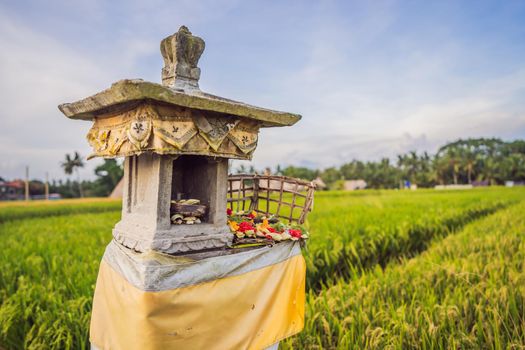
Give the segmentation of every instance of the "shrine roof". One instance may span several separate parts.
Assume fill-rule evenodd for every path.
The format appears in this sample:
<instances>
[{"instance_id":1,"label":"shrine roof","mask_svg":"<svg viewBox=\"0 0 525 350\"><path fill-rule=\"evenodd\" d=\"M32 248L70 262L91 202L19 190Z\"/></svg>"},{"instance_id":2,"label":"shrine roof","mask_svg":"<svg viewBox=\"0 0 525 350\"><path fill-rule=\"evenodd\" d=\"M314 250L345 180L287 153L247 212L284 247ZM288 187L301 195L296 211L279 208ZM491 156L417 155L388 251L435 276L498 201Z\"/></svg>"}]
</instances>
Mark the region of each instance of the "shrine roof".
<instances>
[{"instance_id":1,"label":"shrine roof","mask_svg":"<svg viewBox=\"0 0 525 350\"><path fill-rule=\"evenodd\" d=\"M191 109L214 112L246 118L261 122L263 126L291 126L301 119L300 115L258 107L206 93L198 89L180 89L138 79L132 80L121 80L113 84L110 88L78 101L59 105L59 109L70 119L92 120L97 116L105 113L128 109L137 102L144 101L153 101L161 104L174 105Z\"/></svg>"}]
</instances>

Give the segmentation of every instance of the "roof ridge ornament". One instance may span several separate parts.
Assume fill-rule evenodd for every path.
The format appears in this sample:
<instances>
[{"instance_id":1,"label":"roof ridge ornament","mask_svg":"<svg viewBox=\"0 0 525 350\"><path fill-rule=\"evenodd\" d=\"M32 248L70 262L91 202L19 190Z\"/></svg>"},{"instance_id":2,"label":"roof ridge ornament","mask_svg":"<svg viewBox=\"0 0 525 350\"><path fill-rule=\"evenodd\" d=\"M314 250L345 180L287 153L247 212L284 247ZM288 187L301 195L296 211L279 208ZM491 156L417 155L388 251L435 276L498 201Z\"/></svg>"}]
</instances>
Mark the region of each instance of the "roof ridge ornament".
<instances>
[{"instance_id":1,"label":"roof ridge ornament","mask_svg":"<svg viewBox=\"0 0 525 350\"><path fill-rule=\"evenodd\" d=\"M167 37L161 41L160 48L164 61L164 66L162 70L162 85L175 89L190 90L199 89L198 81L200 77L200 68L196 66L205 48L205 43L203 39L192 34L187 27L183 25L178 31L172 35Z\"/></svg>"}]
</instances>

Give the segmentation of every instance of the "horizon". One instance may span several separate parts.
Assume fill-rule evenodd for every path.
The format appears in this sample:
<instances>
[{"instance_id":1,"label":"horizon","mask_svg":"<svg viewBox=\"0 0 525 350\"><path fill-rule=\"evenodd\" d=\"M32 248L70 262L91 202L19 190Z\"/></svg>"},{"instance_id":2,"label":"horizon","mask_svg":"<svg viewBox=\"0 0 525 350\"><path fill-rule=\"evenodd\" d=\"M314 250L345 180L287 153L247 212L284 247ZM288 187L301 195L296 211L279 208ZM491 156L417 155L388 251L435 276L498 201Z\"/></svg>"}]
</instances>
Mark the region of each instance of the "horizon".
<instances>
[{"instance_id":1,"label":"horizon","mask_svg":"<svg viewBox=\"0 0 525 350\"><path fill-rule=\"evenodd\" d=\"M62 1L22 1L11 3L0 1L0 43L4 49L0 52L1 94L3 130L0 134L0 176L6 179L24 178L26 165L30 165L30 178L43 179L48 171L50 179L67 179L60 165L66 153L77 151L85 157L91 152L85 138L91 123L69 120L58 111L57 104L78 100L107 88L117 80L133 77L160 83L161 60L159 41L184 25L207 42L199 64L201 71L200 87L203 91L263 107L302 114L302 120L292 127L263 130L251 165L258 169L290 165L320 169L341 165L352 160L375 161L411 151L434 153L438 147L461 138L494 137L509 141L525 138L525 44L525 3L484 1L472 7L469 2L442 2L438 4L410 4L403 2L360 3L343 1L271 3L231 1L196 3L182 1L177 3L158 1L154 3L83 1L73 3ZM93 169L102 160L91 160L81 172L82 179L94 179Z\"/></svg>"},{"instance_id":2,"label":"horizon","mask_svg":"<svg viewBox=\"0 0 525 350\"><path fill-rule=\"evenodd\" d=\"M417 156L422 156L427 153L431 158L435 158L438 154L439 149L445 146L461 141L492 140L496 140L505 143L509 143L521 141L525 141L525 139L503 140L505 139L486 137L488 138L479 138L457 139L438 146L434 152L430 152L426 150L422 150L418 151L414 150L409 150L403 153L398 154L392 157L381 157L377 159L370 159L366 160L353 158L343 163L333 166L323 167L314 167L302 166L294 164L288 164L285 166L278 164L272 167L266 166L268 167L259 168L255 167L253 161L234 160L230 160L229 174L236 174L243 166L246 170L253 166L253 171L256 173L262 173L268 169L270 169L272 174L277 174L277 168L285 169L287 167L293 167L315 171L322 172L330 168L335 168L339 169L343 165L351 163L355 161L365 163L379 163L384 159L388 159L394 167L398 167L397 160L396 158L403 155L407 155L412 152L416 152ZM70 181L75 182L77 181L74 174L60 178L49 178L49 183ZM23 176L12 178L3 177L0 173L0 178L7 182L14 181L25 181L25 177ZM43 178L29 177L29 182L40 182L45 183L45 174ZM95 175L88 178L81 178L81 181L91 181L97 178ZM124 159L121 157L114 157L121 166ZM84 167L86 166L87 162L84 158ZM251 174L251 170L246 172ZM81 166L80 170L84 170Z\"/></svg>"}]
</instances>

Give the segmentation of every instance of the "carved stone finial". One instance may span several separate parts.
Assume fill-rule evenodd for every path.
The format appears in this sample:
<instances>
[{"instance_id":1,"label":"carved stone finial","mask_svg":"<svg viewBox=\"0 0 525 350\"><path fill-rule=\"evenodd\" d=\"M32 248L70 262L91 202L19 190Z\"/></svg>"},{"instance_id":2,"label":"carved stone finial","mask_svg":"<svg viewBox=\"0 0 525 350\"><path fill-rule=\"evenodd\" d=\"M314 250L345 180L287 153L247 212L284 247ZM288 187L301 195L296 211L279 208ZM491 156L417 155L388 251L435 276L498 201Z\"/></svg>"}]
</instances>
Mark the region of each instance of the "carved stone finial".
<instances>
[{"instance_id":1,"label":"carved stone finial","mask_svg":"<svg viewBox=\"0 0 525 350\"><path fill-rule=\"evenodd\" d=\"M164 66L162 70L162 81L163 85L173 88L190 89L199 89L198 82L200 76L200 68L197 67L198 61L205 48L205 43L203 39L193 35L186 26L180 26L178 32L162 40L160 47L164 62Z\"/></svg>"}]
</instances>

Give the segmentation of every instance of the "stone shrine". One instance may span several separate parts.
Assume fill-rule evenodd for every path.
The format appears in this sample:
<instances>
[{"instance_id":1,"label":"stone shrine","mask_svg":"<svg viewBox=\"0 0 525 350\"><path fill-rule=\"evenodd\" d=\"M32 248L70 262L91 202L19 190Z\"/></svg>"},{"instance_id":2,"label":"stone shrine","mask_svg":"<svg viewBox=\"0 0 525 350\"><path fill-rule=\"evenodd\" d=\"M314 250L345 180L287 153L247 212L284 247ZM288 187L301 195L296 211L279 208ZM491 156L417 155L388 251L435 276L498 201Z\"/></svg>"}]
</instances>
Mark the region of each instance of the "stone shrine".
<instances>
[{"instance_id":1,"label":"stone shrine","mask_svg":"<svg viewBox=\"0 0 525 350\"><path fill-rule=\"evenodd\" d=\"M108 89L79 101L60 105L59 108L68 118L93 121L93 125L86 136L93 150L91 157L124 157L124 184L122 217L112 230L115 241L140 253L151 250L172 254L182 254L220 250L228 245L232 237L226 222L228 159L251 159L257 145L259 129L263 127L291 126L301 119L300 115L270 110L219 97L203 92L199 88L200 69L197 65L205 47L204 40L194 35L183 25L178 32L161 41L161 51L164 61L162 72L162 85L141 80L122 80L115 83ZM184 199L197 199L201 205L203 212L200 223L176 225L170 219L173 213L173 206Z\"/></svg>"}]
</instances>

